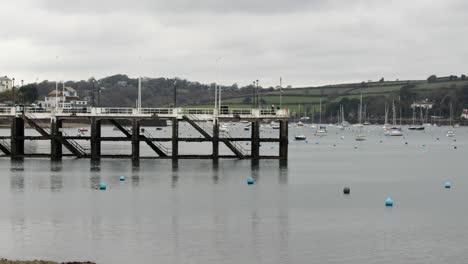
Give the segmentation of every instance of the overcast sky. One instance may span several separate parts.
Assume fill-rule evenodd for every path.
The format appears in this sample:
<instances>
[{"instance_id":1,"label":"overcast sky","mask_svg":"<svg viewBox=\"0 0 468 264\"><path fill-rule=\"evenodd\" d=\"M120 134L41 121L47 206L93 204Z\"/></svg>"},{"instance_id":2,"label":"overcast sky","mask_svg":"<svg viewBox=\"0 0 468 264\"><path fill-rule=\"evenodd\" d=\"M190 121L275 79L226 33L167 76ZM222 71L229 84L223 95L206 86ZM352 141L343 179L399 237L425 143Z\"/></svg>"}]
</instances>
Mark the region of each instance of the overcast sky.
<instances>
[{"instance_id":1,"label":"overcast sky","mask_svg":"<svg viewBox=\"0 0 468 264\"><path fill-rule=\"evenodd\" d=\"M327 0L97 0L0 0L0 74L30 81L63 79L70 80L88 79L91 75L100 78L119 73L131 76L166 77L179 77L206 83L219 81L224 84L247 85L257 78L263 86L277 85L281 75L285 85L302 86L380 79L420 79L432 74L443 75L468 73L468 0Z\"/></svg>"}]
</instances>

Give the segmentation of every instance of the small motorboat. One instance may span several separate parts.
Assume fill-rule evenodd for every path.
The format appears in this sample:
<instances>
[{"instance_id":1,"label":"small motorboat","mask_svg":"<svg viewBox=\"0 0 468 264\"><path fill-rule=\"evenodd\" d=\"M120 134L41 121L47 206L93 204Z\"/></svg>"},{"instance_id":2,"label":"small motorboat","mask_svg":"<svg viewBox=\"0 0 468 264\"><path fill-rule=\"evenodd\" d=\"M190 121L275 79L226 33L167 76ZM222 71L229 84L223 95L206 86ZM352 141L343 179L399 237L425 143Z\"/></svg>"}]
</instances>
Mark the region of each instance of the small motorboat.
<instances>
[{"instance_id":1,"label":"small motorboat","mask_svg":"<svg viewBox=\"0 0 468 264\"><path fill-rule=\"evenodd\" d=\"M365 141L366 140L366 136L363 134L359 134L355 136L355 140L358 141Z\"/></svg>"},{"instance_id":2,"label":"small motorboat","mask_svg":"<svg viewBox=\"0 0 468 264\"><path fill-rule=\"evenodd\" d=\"M392 128L386 131L385 134L385 135L390 136L403 136L403 134L401 130L401 128L396 127L392 127Z\"/></svg>"},{"instance_id":3,"label":"small motorboat","mask_svg":"<svg viewBox=\"0 0 468 264\"><path fill-rule=\"evenodd\" d=\"M455 132L452 130L451 130L447 132L446 136L449 137L454 137L455 136Z\"/></svg>"},{"instance_id":4,"label":"small motorboat","mask_svg":"<svg viewBox=\"0 0 468 264\"><path fill-rule=\"evenodd\" d=\"M228 132L229 131L226 125L221 125L219 128L219 132Z\"/></svg>"},{"instance_id":5,"label":"small motorboat","mask_svg":"<svg viewBox=\"0 0 468 264\"><path fill-rule=\"evenodd\" d=\"M83 133L88 132L88 129L86 128L78 128L78 132L81 133Z\"/></svg>"},{"instance_id":6,"label":"small motorboat","mask_svg":"<svg viewBox=\"0 0 468 264\"><path fill-rule=\"evenodd\" d=\"M251 129L249 128L251 127L248 126L244 127L245 132L246 131L249 131Z\"/></svg>"},{"instance_id":7,"label":"small motorboat","mask_svg":"<svg viewBox=\"0 0 468 264\"><path fill-rule=\"evenodd\" d=\"M156 127L156 130L162 130L162 127Z\"/></svg>"},{"instance_id":8,"label":"small motorboat","mask_svg":"<svg viewBox=\"0 0 468 264\"><path fill-rule=\"evenodd\" d=\"M318 126L320 127L316 130L315 135L316 136L326 136L327 134L327 130L325 126Z\"/></svg>"},{"instance_id":9,"label":"small motorboat","mask_svg":"<svg viewBox=\"0 0 468 264\"><path fill-rule=\"evenodd\" d=\"M299 141L303 141L307 139L305 135L296 135L295 138L295 140Z\"/></svg>"}]
</instances>

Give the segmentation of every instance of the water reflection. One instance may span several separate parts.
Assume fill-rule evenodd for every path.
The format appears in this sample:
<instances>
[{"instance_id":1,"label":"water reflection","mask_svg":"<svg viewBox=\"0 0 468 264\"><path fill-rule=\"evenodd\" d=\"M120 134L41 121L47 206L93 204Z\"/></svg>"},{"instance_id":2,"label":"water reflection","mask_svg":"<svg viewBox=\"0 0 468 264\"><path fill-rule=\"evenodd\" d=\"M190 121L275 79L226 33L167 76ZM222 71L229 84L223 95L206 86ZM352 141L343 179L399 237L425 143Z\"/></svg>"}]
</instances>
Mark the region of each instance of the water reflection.
<instances>
[{"instance_id":1,"label":"water reflection","mask_svg":"<svg viewBox=\"0 0 468 264\"><path fill-rule=\"evenodd\" d=\"M14 172L17 171L24 171L24 160L21 158L17 159L11 159L10 162L10 171Z\"/></svg>"},{"instance_id":2,"label":"water reflection","mask_svg":"<svg viewBox=\"0 0 468 264\"><path fill-rule=\"evenodd\" d=\"M212 175L213 182L214 184L218 184L219 180L219 163L217 161L212 163L212 169L213 177Z\"/></svg>"},{"instance_id":3,"label":"water reflection","mask_svg":"<svg viewBox=\"0 0 468 264\"><path fill-rule=\"evenodd\" d=\"M285 163L281 161L279 161L279 183L282 184L288 184L288 170L287 163Z\"/></svg>"},{"instance_id":4,"label":"water reflection","mask_svg":"<svg viewBox=\"0 0 468 264\"><path fill-rule=\"evenodd\" d=\"M173 160L172 163L172 169L171 186L172 188L176 188L179 179L178 170L179 169L178 162L177 160Z\"/></svg>"},{"instance_id":5,"label":"water reflection","mask_svg":"<svg viewBox=\"0 0 468 264\"><path fill-rule=\"evenodd\" d=\"M62 165L62 161L51 161L50 164L50 170L53 172L58 172L62 171L63 166Z\"/></svg>"},{"instance_id":6,"label":"water reflection","mask_svg":"<svg viewBox=\"0 0 468 264\"><path fill-rule=\"evenodd\" d=\"M259 160L252 159L251 162L251 176L256 182L259 178Z\"/></svg>"},{"instance_id":7,"label":"water reflection","mask_svg":"<svg viewBox=\"0 0 468 264\"><path fill-rule=\"evenodd\" d=\"M61 174L52 174L50 180L50 190L54 192L57 192L62 190L63 186L63 178Z\"/></svg>"},{"instance_id":8,"label":"water reflection","mask_svg":"<svg viewBox=\"0 0 468 264\"><path fill-rule=\"evenodd\" d=\"M99 159L91 159L90 162L90 171L93 172L97 172L101 171L101 160Z\"/></svg>"}]
</instances>

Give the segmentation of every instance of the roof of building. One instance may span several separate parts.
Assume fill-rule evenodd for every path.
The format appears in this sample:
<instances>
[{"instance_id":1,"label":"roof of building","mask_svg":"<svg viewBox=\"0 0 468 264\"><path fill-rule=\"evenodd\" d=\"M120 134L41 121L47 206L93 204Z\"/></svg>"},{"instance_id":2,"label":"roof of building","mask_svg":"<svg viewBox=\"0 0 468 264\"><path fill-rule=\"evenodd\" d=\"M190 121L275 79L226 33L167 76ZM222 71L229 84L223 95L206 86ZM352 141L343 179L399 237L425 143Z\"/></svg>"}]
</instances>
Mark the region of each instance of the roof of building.
<instances>
[{"instance_id":1,"label":"roof of building","mask_svg":"<svg viewBox=\"0 0 468 264\"><path fill-rule=\"evenodd\" d=\"M4 77L0 77L0 80L6 80L11 81L11 79L10 79L6 76L2 76Z\"/></svg>"}]
</instances>

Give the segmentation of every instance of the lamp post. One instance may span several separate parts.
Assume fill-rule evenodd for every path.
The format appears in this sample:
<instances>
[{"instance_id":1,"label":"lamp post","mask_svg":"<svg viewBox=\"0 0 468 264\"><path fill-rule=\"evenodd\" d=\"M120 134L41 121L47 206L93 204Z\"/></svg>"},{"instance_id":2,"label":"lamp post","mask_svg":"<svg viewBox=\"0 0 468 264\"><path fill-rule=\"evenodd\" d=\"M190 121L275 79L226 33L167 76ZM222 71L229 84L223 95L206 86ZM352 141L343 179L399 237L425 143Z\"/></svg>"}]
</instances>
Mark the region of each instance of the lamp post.
<instances>
[{"instance_id":1,"label":"lamp post","mask_svg":"<svg viewBox=\"0 0 468 264\"><path fill-rule=\"evenodd\" d=\"M15 82L15 78L12 78L12 84L13 100L13 105L16 106L16 97Z\"/></svg>"}]
</instances>

